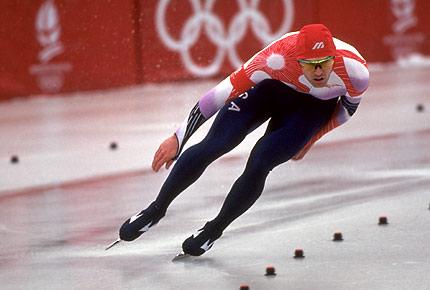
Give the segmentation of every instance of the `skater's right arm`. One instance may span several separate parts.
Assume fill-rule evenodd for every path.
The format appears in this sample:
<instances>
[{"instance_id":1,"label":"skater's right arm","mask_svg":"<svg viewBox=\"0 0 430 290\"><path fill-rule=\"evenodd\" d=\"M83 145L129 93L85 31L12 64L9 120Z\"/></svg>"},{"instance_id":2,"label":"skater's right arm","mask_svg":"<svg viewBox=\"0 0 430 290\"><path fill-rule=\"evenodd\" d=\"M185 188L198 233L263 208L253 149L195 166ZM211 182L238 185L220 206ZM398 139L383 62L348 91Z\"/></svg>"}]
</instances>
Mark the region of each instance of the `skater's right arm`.
<instances>
[{"instance_id":1,"label":"skater's right arm","mask_svg":"<svg viewBox=\"0 0 430 290\"><path fill-rule=\"evenodd\" d=\"M178 158L186 142L201 125L212 116L229 100L250 88L254 84L248 80L244 74L242 76L243 69L241 68L233 73L204 95L200 99L195 105L187 117L173 135L166 139L159 147L154 156L152 164L152 168L156 173L165 164L167 170L176 158ZM236 85L240 83L240 87ZM233 87L232 81L235 85Z\"/></svg>"},{"instance_id":2,"label":"skater's right arm","mask_svg":"<svg viewBox=\"0 0 430 290\"><path fill-rule=\"evenodd\" d=\"M234 72L228 77L222 81L199 99L187 117L182 123L175 133L178 144L176 155L172 158L176 160L179 156L186 142L192 135L202 124L216 113L217 113L219 109L223 107L227 101L236 97L250 88L254 85L245 74L242 67Z\"/></svg>"}]
</instances>

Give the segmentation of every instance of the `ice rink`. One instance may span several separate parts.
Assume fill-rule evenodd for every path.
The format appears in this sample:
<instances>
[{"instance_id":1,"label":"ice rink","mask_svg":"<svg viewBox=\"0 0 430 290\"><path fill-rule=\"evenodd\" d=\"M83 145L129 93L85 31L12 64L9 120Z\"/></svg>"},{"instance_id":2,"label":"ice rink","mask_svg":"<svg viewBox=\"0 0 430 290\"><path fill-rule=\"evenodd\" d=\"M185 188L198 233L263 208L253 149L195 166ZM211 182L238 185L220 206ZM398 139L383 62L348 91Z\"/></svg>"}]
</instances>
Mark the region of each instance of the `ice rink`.
<instances>
[{"instance_id":1,"label":"ice rink","mask_svg":"<svg viewBox=\"0 0 430 290\"><path fill-rule=\"evenodd\" d=\"M213 163L201 178L175 201L161 222L134 242L121 244L105 252L105 247L117 238L119 226L129 217L144 208L156 195L169 171L153 173L150 169L153 154L161 141L170 135L188 114L199 97L214 85L216 81L198 81L185 83L153 85L101 92L74 93L66 96L43 96L0 103L1 146L0 151L0 289L239 289L241 285L248 285L250 289L399 289L430 290L430 148L430 67L411 67L407 69L394 65L379 67L371 66L371 84L356 114L348 123L327 135L299 162L288 162L278 167L269 175L263 195L252 208L231 225L208 253L201 257L172 262L183 241L216 215L231 185L243 170L249 151L264 130L264 126L251 134L238 148ZM189 140L189 146L203 137L209 126L209 121ZM266 266L275 266L277 276L265 276ZM303 248L305 259L294 259L294 250ZM342 232L344 240L339 242L332 241L334 232ZM388 225L378 225L378 218L387 217ZM109 148L112 141L117 143L116 150ZM15 154L17 162L10 162Z\"/></svg>"}]
</instances>

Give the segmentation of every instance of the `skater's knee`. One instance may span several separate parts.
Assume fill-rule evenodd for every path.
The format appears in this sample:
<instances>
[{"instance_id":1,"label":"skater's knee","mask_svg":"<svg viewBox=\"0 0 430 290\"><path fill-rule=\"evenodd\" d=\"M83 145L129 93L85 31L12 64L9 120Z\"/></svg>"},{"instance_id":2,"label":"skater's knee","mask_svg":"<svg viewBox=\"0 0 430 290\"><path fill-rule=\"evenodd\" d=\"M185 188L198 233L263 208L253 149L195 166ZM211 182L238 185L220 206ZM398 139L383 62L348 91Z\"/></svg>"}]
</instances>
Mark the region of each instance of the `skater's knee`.
<instances>
[{"instance_id":1,"label":"skater's knee","mask_svg":"<svg viewBox=\"0 0 430 290\"><path fill-rule=\"evenodd\" d=\"M228 144L225 144L219 140L217 141L219 142L202 142L196 149L197 152L193 158L193 162L196 160L200 160L204 163L205 163L209 164L229 151L230 151Z\"/></svg>"},{"instance_id":2,"label":"skater's knee","mask_svg":"<svg viewBox=\"0 0 430 290\"><path fill-rule=\"evenodd\" d=\"M270 172L273 168L274 167L269 164L265 162L251 161L246 165L245 170L242 175L245 176L252 180L254 180L265 179Z\"/></svg>"},{"instance_id":3,"label":"skater's knee","mask_svg":"<svg viewBox=\"0 0 430 290\"><path fill-rule=\"evenodd\" d=\"M271 156L274 155L270 153L268 154L258 154L258 152L252 152L255 154L251 154L246 166L246 172L250 172L248 174L260 176L258 175L267 176L270 172L270 171L280 163L278 159L278 156Z\"/></svg>"}]
</instances>

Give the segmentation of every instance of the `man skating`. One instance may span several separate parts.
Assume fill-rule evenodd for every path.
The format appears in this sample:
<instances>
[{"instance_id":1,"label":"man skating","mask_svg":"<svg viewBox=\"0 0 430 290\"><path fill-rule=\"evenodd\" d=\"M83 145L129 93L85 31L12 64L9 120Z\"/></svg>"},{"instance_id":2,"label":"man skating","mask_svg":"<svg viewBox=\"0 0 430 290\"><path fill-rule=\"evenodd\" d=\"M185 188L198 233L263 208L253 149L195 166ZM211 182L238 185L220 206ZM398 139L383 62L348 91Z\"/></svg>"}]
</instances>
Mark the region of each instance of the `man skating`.
<instances>
[{"instance_id":1,"label":"man skating","mask_svg":"<svg viewBox=\"0 0 430 290\"><path fill-rule=\"evenodd\" d=\"M347 121L355 112L368 85L369 74L365 60L354 47L340 40L333 38L329 30L323 24L312 24L303 27L299 32L288 33L256 54L241 67L200 98L198 102L173 136L169 137L161 144L154 157L152 168L156 172L164 165L168 168L177 159L176 163L160 190L156 199L144 210L125 221L119 231L120 239L127 241L132 241L158 223L174 199L201 176L208 165L221 156L234 148L254 129L269 120L266 131L252 149L244 171L232 186L218 215L202 227L198 233L185 240L182 246L184 254L199 256L206 252L222 234L229 224L251 207L262 193L267 176L274 167L291 159L300 160L313 144L326 133ZM196 130L208 119L219 112L205 139L181 153L185 143Z\"/></svg>"}]
</instances>

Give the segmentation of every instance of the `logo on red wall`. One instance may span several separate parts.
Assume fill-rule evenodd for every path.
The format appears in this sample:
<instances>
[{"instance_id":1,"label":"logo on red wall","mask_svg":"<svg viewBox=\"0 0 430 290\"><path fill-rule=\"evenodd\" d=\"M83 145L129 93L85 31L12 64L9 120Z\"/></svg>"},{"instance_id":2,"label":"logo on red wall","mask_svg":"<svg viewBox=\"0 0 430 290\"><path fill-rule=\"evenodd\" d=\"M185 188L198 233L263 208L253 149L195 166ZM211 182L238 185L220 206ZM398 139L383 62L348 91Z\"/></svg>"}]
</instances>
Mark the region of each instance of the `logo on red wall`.
<instances>
[{"instance_id":1,"label":"logo on red wall","mask_svg":"<svg viewBox=\"0 0 430 290\"><path fill-rule=\"evenodd\" d=\"M39 63L32 65L29 70L31 74L36 77L39 87L43 93L56 93L60 92L64 84L65 78L65 73L71 71L72 67L71 63L59 62L55 62L56 57L64 53L65 48L61 41L61 31L60 20L57 8L53 0L46 0L40 7L36 15L35 24L36 38L41 48L37 56Z\"/></svg>"},{"instance_id":2,"label":"logo on red wall","mask_svg":"<svg viewBox=\"0 0 430 290\"><path fill-rule=\"evenodd\" d=\"M292 0L282 0L283 18L281 23L276 31L272 32L270 22L272 20L259 9L260 5L266 2L258 0L247 1L239 0L236 1L238 9L227 26L222 19L214 10L214 6L217 1L211 0L189 0L188 3L191 6L192 14L188 16L184 24L180 29L179 37L172 36L166 21L169 5L172 5L170 0L159 0L156 10L156 29L163 44L170 49L178 53L185 68L192 74L200 77L211 76L220 72L223 62L227 58L232 66L236 68L242 65L244 61L239 56L237 49L237 45L246 35L250 27L250 30L261 44L261 48L290 31L294 18L294 4ZM190 49L201 40L203 33L216 48L216 52L212 59L211 63L204 66L200 65L192 56Z\"/></svg>"},{"instance_id":3,"label":"logo on red wall","mask_svg":"<svg viewBox=\"0 0 430 290\"><path fill-rule=\"evenodd\" d=\"M390 0L390 9L395 19L391 26L392 30L391 34L384 37L384 43L390 47L393 56L395 60L400 61L404 60L420 53L421 47L425 40L425 34L416 30L418 25L418 20L415 12L416 5L415 0Z\"/></svg>"}]
</instances>

